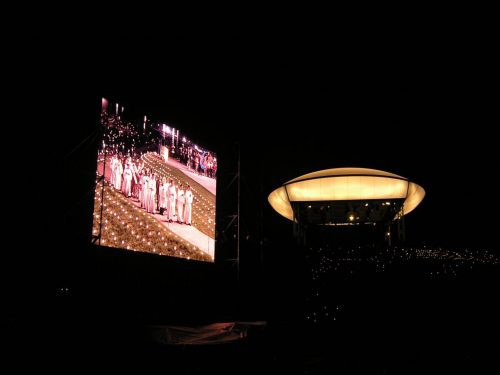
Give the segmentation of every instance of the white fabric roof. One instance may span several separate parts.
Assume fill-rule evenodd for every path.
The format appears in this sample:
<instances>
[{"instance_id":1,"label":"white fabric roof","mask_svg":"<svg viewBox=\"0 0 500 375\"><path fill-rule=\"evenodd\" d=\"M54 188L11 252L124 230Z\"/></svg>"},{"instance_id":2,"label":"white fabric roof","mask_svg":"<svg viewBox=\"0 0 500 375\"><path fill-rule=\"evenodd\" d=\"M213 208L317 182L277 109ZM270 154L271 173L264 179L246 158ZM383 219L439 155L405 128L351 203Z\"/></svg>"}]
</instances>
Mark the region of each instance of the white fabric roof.
<instances>
[{"instance_id":1,"label":"white fabric roof","mask_svg":"<svg viewBox=\"0 0 500 375\"><path fill-rule=\"evenodd\" d=\"M379 170L365 168L348 167L344 168L338 168L322 170L306 174L293 179L284 184L285 185L292 182L297 181L314 178L330 176L360 175L380 176L400 178L401 179L407 179L398 175L383 171Z\"/></svg>"},{"instance_id":2,"label":"white fabric roof","mask_svg":"<svg viewBox=\"0 0 500 375\"><path fill-rule=\"evenodd\" d=\"M319 201L371 200L380 199L406 199L403 206L404 214L408 214L421 202L425 195L425 189L403 177L384 171L362 168L338 168L314 172L292 179L271 193L268 198L269 203L277 212L288 219L293 221L293 210L290 202Z\"/></svg>"}]
</instances>

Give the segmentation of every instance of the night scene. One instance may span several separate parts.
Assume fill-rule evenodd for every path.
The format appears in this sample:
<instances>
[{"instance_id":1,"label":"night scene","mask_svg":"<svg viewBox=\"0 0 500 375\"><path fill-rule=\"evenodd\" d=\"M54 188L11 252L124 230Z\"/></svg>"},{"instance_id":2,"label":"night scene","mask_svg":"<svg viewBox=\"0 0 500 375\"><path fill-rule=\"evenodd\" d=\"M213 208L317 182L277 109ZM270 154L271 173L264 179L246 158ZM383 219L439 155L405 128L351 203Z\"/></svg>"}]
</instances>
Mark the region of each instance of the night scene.
<instances>
[{"instance_id":1,"label":"night scene","mask_svg":"<svg viewBox=\"0 0 500 375\"><path fill-rule=\"evenodd\" d=\"M195 37L142 38L132 36L98 40L72 52L71 58L88 65L88 75L72 74L54 112L61 129L47 144L54 168L40 168L44 193L43 235L37 236L37 267L28 266L22 254L13 257L16 266L6 273L13 286L7 296L6 342L16 356L35 351L48 363L63 365L70 373L80 368L138 369L141 373L218 374L290 373L295 374L487 374L500 372L498 209L496 175L500 171L493 100L488 52L472 42L447 40L446 49L434 38L425 43L378 43L368 37L358 44L336 43L334 39L243 35L234 39L199 34Z\"/></svg>"}]
</instances>

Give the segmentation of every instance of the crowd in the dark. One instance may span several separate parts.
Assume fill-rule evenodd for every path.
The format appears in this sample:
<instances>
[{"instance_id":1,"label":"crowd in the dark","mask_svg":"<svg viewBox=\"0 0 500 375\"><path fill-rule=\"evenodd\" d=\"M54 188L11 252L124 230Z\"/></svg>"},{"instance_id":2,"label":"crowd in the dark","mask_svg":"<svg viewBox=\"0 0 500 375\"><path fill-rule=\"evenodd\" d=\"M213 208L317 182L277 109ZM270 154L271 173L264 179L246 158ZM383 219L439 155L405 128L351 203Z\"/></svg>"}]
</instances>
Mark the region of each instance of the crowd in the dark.
<instances>
[{"instance_id":1,"label":"crowd in the dark","mask_svg":"<svg viewBox=\"0 0 500 375\"><path fill-rule=\"evenodd\" d=\"M341 285L356 284L364 280L371 280L376 283L382 280L405 280L425 283L454 281L495 270L500 270L500 259L493 250L483 249L454 249L436 248L423 246L417 247L387 246L347 246L332 247L327 242L320 246L307 248L306 261L309 281L306 296L307 311L305 315L306 322L315 323L337 320L341 307L337 302L332 308L323 302L332 300L332 290L338 289Z\"/></svg>"},{"instance_id":2,"label":"crowd in the dark","mask_svg":"<svg viewBox=\"0 0 500 375\"><path fill-rule=\"evenodd\" d=\"M190 170L200 175L212 178L216 178L217 174L217 159L214 153L204 149L195 144L184 136L179 140L179 133L174 135L170 132L163 132L160 124L150 123L146 121L142 124L135 125L124 120L123 115L108 113L108 111L102 111L100 121L103 131L99 152L102 155L105 150L108 155L115 155L124 160L128 156L135 160L148 151L153 151L160 152L159 147L166 146L169 150L169 156L180 161Z\"/></svg>"}]
</instances>

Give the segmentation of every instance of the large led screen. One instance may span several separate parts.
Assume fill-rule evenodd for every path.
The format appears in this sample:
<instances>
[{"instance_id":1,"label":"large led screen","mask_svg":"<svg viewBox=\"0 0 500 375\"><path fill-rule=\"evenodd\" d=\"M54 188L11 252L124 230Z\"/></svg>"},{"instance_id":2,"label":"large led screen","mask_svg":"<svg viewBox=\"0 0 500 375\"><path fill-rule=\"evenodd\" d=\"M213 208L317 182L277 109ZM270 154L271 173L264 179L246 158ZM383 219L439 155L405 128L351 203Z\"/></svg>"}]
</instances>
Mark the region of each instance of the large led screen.
<instances>
[{"instance_id":1,"label":"large led screen","mask_svg":"<svg viewBox=\"0 0 500 375\"><path fill-rule=\"evenodd\" d=\"M99 142L92 233L93 243L103 246L167 256L213 262L215 249L215 223L217 160L216 154L191 140L188 134L166 122L150 120L146 115L138 121L128 121L123 108L119 103L112 103L103 98L100 125L102 137Z\"/></svg>"}]
</instances>

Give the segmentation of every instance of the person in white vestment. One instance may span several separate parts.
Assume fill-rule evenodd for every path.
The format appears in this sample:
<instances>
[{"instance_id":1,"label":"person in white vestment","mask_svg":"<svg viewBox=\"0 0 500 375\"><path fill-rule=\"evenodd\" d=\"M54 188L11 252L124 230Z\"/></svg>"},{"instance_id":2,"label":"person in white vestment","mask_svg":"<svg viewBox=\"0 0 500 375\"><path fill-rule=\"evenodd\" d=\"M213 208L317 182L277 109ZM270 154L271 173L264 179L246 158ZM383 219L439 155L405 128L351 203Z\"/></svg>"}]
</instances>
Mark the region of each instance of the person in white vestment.
<instances>
[{"instance_id":1,"label":"person in white vestment","mask_svg":"<svg viewBox=\"0 0 500 375\"><path fill-rule=\"evenodd\" d=\"M184 209L184 205L185 201L184 196L184 190L182 184L179 184L179 186L177 190L177 219L178 223L182 224L183 223Z\"/></svg>"},{"instance_id":2,"label":"person in white vestment","mask_svg":"<svg viewBox=\"0 0 500 375\"><path fill-rule=\"evenodd\" d=\"M159 188L159 203L160 215L163 215L163 212L166 210L167 206L168 196L167 198L168 189L168 185L165 177L162 177L162 182Z\"/></svg>"},{"instance_id":3,"label":"person in white vestment","mask_svg":"<svg viewBox=\"0 0 500 375\"><path fill-rule=\"evenodd\" d=\"M141 206L142 208L146 208L147 202L149 198L149 184L150 174L148 168L143 176L142 183L141 198L142 196L141 202Z\"/></svg>"},{"instance_id":4,"label":"person in white vestment","mask_svg":"<svg viewBox=\"0 0 500 375\"><path fill-rule=\"evenodd\" d=\"M124 186L123 190L124 194L126 197L130 197L132 194L132 184L133 172L130 163L127 163L124 170L123 174L124 178Z\"/></svg>"},{"instance_id":5,"label":"person in white vestment","mask_svg":"<svg viewBox=\"0 0 500 375\"><path fill-rule=\"evenodd\" d=\"M115 156L112 156L110 160L110 167L111 171L110 176L110 185L114 187L115 183L115 176L116 160Z\"/></svg>"},{"instance_id":6,"label":"person in white vestment","mask_svg":"<svg viewBox=\"0 0 500 375\"><path fill-rule=\"evenodd\" d=\"M122 181L123 167L122 162L118 159L117 159L115 167L115 189L119 191L121 189Z\"/></svg>"},{"instance_id":7,"label":"person in white vestment","mask_svg":"<svg viewBox=\"0 0 500 375\"><path fill-rule=\"evenodd\" d=\"M148 182L148 198L147 202L146 207L147 212L150 213L154 214L155 212L156 200L156 182L154 174L151 173Z\"/></svg>"},{"instance_id":8,"label":"person in white vestment","mask_svg":"<svg viewBox=\"0 0 500 375\"><path fill-rule=\"evenodd\" d=\"M187 185L187 186L184 197L185 204L184 209L184 221L187 225L191 225L192 210L193 196L190 185Z\"/></svg>"},{"instance_id":9,"label":"person in white vestment","mask_svg":"<svg viewBox=\"0 0 500 375\"><path fill-rule=\"evenodd\" d=\"M177 193L175 183L171 178L171 183L168 190L169 192L168 197L169 195L169 199L168 218L169 222L172 222L174 219L176 208L176 203Z\"/></svg>"}]
</instances>

